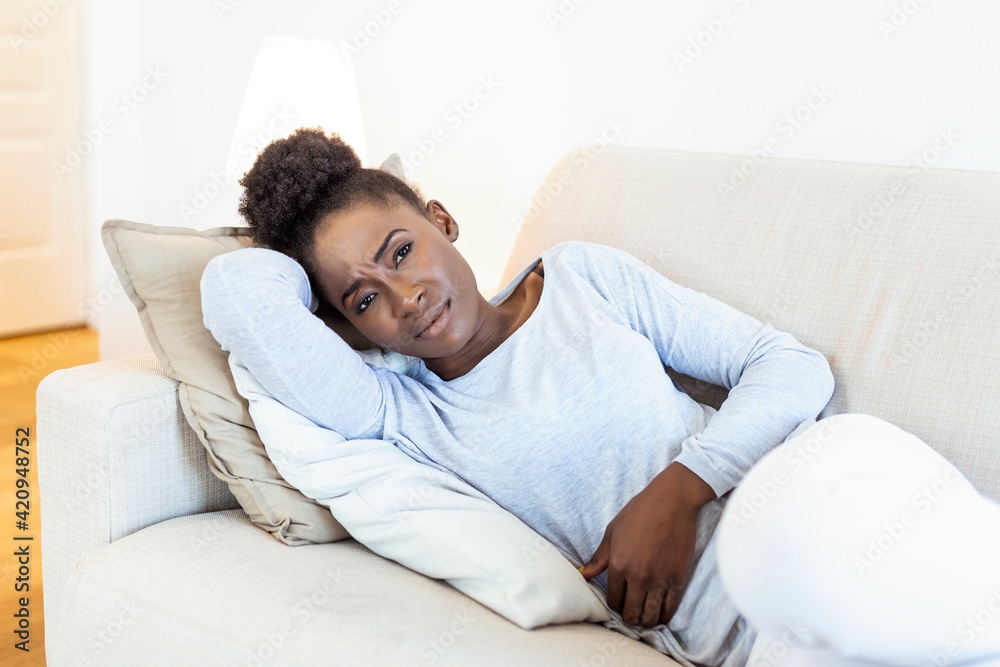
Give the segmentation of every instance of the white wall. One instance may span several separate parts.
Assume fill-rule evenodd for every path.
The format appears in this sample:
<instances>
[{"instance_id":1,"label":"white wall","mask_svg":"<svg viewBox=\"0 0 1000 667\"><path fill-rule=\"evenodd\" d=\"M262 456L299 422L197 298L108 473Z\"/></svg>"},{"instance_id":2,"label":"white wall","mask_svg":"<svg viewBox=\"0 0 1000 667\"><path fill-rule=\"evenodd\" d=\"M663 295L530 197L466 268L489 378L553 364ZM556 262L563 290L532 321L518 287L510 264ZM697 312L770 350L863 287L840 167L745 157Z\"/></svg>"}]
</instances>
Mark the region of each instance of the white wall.
<instances>
[{"instance_id":1,"label":"white wall","mask_svg":"<svg viewBox=\"0 0 1000 667\"><path fill-rule=\"evenodd\" d=\"M549 167L572 147L605 142L689 150L902 165L915 157L931 167L1000 170L1000 52L993 27L1000 23L1000 5L986 1L847 0L837 3L805 3L792 0L729 0L665 3L652 0L514 0L492 4L439 0L335 2L320 0L182 0L175 2L91 0L92 114L106 113L107 98L138 83L146 66L159 66L167 75L100 149L93 163L91 219L95 236L103 218L115 217L199 228L235 224L238 186L231 184L194 217L181 215L224 164L257 46L266 35L293 34L353 44L370 166L396 151L409 163L408 173L427 197L440 199L462 225L458 247L473 267L484 295L495 293L521 216ZM120 295L101 314L102 359L147 349L132 306ZM105 284L110 271L98 241L95 247L95 287ZM358 38L366 27L372 35L367 44Z\"/></svg>"}]
</instances>

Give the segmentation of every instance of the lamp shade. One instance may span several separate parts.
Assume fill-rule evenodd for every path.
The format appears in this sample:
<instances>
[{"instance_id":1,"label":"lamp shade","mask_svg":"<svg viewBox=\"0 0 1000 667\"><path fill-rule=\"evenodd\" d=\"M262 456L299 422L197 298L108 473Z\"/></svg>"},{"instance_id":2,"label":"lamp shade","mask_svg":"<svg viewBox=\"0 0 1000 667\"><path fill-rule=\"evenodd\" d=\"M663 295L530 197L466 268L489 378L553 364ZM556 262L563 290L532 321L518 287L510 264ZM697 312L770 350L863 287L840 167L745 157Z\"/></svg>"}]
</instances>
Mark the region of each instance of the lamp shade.
<instances>
[{"instance_id":1,"label":"lamp shade","mask_svg":"<svg viewBox=\"0 0 1000 667\"><path fill-rule=\"evenodd\" d=\"M356 151L364 164L368 164L361 113L353 65L333 42L295 37L269 37L264 40L255 60L235 130L227 161L227 170L241 176L251 167L258 153L273 140L290 135L296 128L304 126L320 126L324 131L336 133Z\"/></svg>"}]
</instances>

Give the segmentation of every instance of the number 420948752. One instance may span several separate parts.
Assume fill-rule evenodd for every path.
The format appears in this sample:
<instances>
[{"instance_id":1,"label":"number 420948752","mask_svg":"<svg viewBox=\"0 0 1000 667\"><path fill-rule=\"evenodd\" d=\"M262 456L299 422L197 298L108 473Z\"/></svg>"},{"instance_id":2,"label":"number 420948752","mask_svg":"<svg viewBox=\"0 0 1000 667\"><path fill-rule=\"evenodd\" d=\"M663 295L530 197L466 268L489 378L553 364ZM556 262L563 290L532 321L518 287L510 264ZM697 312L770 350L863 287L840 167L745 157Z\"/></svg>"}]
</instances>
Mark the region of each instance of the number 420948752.
<instances>
[{"instance_id":1,"label":"number 420948752","mask_svg":"<svg viewBox=\"0 0 1000 667\"><path fill-rule=\"evenodd\" d=\"M15 439L15 472L17 476L15 479L16 493L15 513L17 518L16 527L20 530L28 530L28 520L30 504L30 495L28 475L30 468L30 427L16 428Z\"/></svg>"}]
</instances>

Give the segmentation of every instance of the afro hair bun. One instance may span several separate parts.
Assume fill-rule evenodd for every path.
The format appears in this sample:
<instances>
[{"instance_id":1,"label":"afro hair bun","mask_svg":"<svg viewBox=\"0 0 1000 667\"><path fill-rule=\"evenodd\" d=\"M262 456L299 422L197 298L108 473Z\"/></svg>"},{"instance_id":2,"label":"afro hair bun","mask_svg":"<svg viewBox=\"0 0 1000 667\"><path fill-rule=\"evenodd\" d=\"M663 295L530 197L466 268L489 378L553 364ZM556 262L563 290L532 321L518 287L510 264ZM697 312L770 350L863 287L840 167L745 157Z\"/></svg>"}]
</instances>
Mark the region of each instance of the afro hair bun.
<instances>
[{"instance_id":1,"label":"afro hair bun","mask_svg":"<svg viewBox=\"0 0 1000 667\"><path fill-rule=\"evenodd\" d=\"M239 182L245 189L239 204L239 212L254 230L254 240L259 245L282 251L295 244L293 229L295 221L309 217L309 213L320 207L334 184L361 170L363 165L355 151L336 134L328 135L318 127L309 128L299 127L290 136L271 142L259 155L252 167Z\"/></svg>"}]
</instances>

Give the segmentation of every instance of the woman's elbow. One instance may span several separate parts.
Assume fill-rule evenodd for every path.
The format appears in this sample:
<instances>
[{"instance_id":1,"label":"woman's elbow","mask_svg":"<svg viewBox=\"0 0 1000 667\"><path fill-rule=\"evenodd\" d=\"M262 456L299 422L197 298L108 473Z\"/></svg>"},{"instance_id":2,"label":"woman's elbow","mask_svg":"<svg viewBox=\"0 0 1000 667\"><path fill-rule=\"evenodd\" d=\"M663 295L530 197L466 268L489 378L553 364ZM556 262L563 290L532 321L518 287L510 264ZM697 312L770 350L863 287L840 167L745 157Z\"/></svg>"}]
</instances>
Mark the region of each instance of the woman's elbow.
<instances>
[{"instance_id":1,"label":"woman's elbow","mask_svg":"<svg viewBox=\"0 0 1000 667\"><path fill-rule=\"evenodd\" d=\"M835 388L835 379L828 360L822 353L810 348L806 348L809 353L809 365L804 375L808 380L813 390L812 394L816 397L815 414L819 414L826 406L832 398Z\"/></svg>"}]
</instances>

